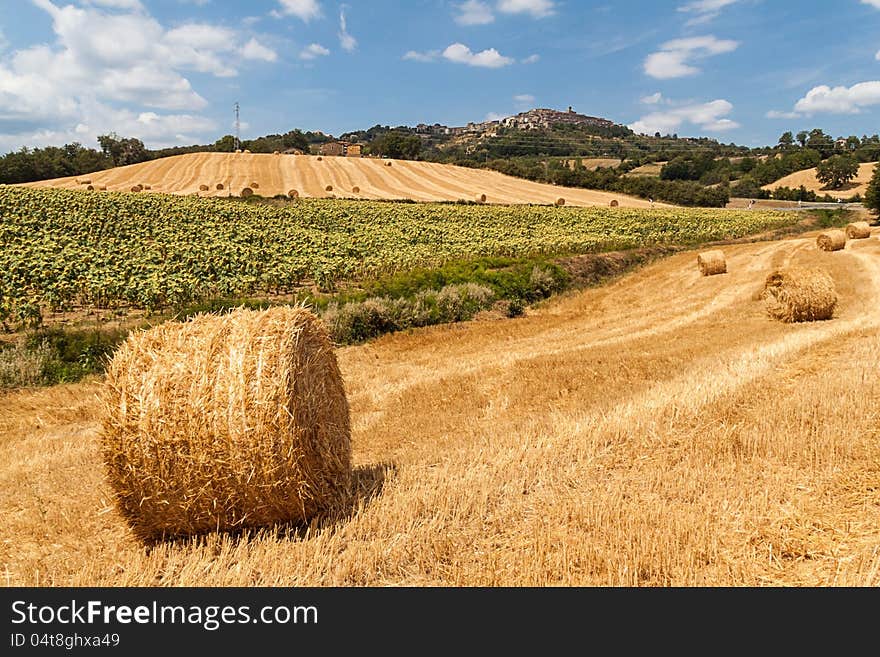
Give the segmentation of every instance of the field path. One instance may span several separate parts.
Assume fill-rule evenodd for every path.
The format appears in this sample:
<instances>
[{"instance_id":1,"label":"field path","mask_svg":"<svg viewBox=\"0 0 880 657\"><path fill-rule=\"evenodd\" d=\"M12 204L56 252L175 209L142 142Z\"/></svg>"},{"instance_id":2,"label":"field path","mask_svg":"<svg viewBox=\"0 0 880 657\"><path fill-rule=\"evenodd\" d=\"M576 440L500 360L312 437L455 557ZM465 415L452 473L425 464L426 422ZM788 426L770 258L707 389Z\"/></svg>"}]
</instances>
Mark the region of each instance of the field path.
<instances>
[{"instance_id":1,"label":"field path","mask_svg":"<svg viewBox=\"0 0 880 657\"><path fill-rule=\"evenodd\" d=\"M259 154L196 153L170 157L81 176L27 183L25 187L48 187L68 189L86 189L88 180L95 188L106 186L109 191L128 191L136 184L152 186L150 192L208 196L236 196L254 181L259 185L258 193L264 196L285 195L294 188L303 197L325 198L330 195L374 199L406 199L420 201L471 201L486 193L489 203L506 204L553 204L560 196L571 206L608 206L616 199L621 207L651 207L648 201L609 192L559 187L511 177L493 171L424 162L362 158L327 157ZM199 191L200 185L208 185L208 191ZM354 186L361 188L359 195L352 192ZM217 183L225 185L223 190L216 190ZM328 185L333 185L333 192L325 191Z\"/></svg>"},{"instance_id":2,"label":"field path","mask_svg":"<svg viewBox=\"0 0 880 657\"><path fill-rule=\"evenodd\" d=\"M877 230L871 240L851 241L842 253L819 252L811 235L779 241L725 246L729 274L706 278L699 275L694 252L674 255L605 286L556 298L514 320L485 320L395 334L337 352L350 400L360 499L348 515L332 526L297 532L261 532L247 538L214 535L202 541L161 544L148 552L134 541L113 507L101 475L94 382L0 395L0 570L11 584L118 585L418 585L880 586L880 413L872 401L880 395L880 243ZM792 326L769 320L757 295L772 268L792 264L825 268L834 278L840 301L833 320Z\"/></svg>"}]
</instances>

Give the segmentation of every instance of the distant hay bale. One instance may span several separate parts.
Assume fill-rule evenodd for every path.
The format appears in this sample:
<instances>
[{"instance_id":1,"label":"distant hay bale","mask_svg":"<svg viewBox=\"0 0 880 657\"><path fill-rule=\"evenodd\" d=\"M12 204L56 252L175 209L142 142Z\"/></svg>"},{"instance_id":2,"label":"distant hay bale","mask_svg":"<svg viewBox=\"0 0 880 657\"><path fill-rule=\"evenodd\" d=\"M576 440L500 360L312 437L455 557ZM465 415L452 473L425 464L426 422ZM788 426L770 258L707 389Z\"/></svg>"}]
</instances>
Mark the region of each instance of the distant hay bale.
<instances>
[{"instance_id":1,"label":"distant hay bale","mask_svg":"<svg viewBox=\"0 0 880 657\"><path fill-rule=\"evenodd\" d=\"M250 154L251 152L250 150L246 149L243 152L246 154Z\"/></svg>"},{"instance_id":2,"label":"distant hay bale","mask_svg":"<svg viewBox=\"0 0 880 657\"><path fill-rule=\"evenodd\" d=\"M355 194L359 194L360 193L360 189L358 186L354 186L351 191Z\"/></svg>"},{"instance_id":3,"label":"distant hay bale","mask_svg":"<svg viewBox=\"0 0 880 657\"><path fill-rule=\"evenodd\" d=\"M855 222L848 225L846 229L846 237L851 240L864 239L870 238L871 234L871 229L868 222Z\"/></svg>"},{"instance_id":4,"label":"distant hay bale","mask_svg":"<svg viewBox=\"0 0 880 657\"><path fill-rule=\"evenodd\" d=\"M242 153L241 149L237 149L236 148L235 153L238 154Z\"/></svg>"},{"instance_id":5,"label":"distant hay bale","mask_svg":"<svg viewBox=\"0 0 880 657\"><path fill-rule=\"evenodd\" d=\"M327 192L331 192L333 191L333 187L332 185L328 185L325 187L325 191Z\"/></svg>"},{"instance_id":6,"label":"distant hay bale","mask_svg":"<svg viewBox=\"0 0 880 657\"><path fill-rule=\"evenodd\" d=\"M322 156L318 156L317 159L317 161L321 161L323 160Z\"/></svg>"},{"instance_id":7,"label":"distant hay bale","mask_svg":"<svg viewBox=\"0 0 880 657\"><path fill-rule=\"evenodd\" d=\"M201 184L200 186L199 184L199 190L204 192L205 191L209 191L209 186L205 184Z\"/></svg>"},{"instance_id":8,"label":"distant hay bale","mask_svg":"<svg viewBox=\"0 0 880 657\"><path fill-rule=\"evenodd\" d=\"M767 277L762 295L768 314L777 320L788 323L827 320L832 318L838 300L833 280L827 272L821 269L813 269L798 267L777 270Z\"/></svg>"},{"instance_id":9,"label":"distant hay bale","mask_svg":"<svg viewBox=\"0 0 880 657\"><path fill-rule=\"evenodd\" d=\"M391 167L393 163L389 161L385 163L385 166L390 167Z\"/></svg>"},{"instance_id":10,"label":"distant hay bale","mask_svg":"<svg viewBox=\"0 0 880 657\"><path fill-rule=\"evenodd\" d=\"M619 207L619 202L616 200L612 200L610 203L610 207Z\"/></svg>"},{"instance_id":11,"label":"distant hay bale","mask_svg":"<svg viewBox=\"0 0 880 657\"><path fill-rule=\"evenodd\" d=\"M725 255L721 250L713 250L698 254L697 260L699 268L703 276L709 276L727 273L727 267Z\"/></svg>"},{"instance_id":12,"label":"distant hay bale","mask_svg":"<svg viewBox=\"0 0 880 657\"><path fill-rule=\"evenodd\" d=\"M484 203L488 200L486 194L480 194L475 200L479 203Z\"/></svg>"},{"instance_id":13,"label":"distant hay bale","mask_svg":"<svg viewBox=\"0 0 880 657\"><path fill-rule=\"evenodd\" d=\"M555 205L558 207L563 207L566 203L565 199L560 197L556 200Z\"/></svg>"},{"instance_id":14,"label":"distant hay bale","mask_svg":"<svg viewBox=\"0 0 880 657\"><path fill-rule=\"evenodd\" d=\"M259 189L260 185L256 182L252 182L250 185L251 188L255 189Z\"/></svg>"},{"instance_id":15,"label":"distant hay bale","mask_svg":"<svg viewBox=\"0 0 880 657\"><path fill-rule=\"evenodd\" d=\"M138 184L131 187L130 190L131 192L136 193L143 191L143 186Z\"/></svg>"},{"instance_id":16,"label":"distant hay bale","mask_svg":"<svg viewBox=\"0 0 880 657\"><path fill-rule=\"evenodd\" d=\"M352 477L349 409L341 375L326 328L318 318L303 308L279 307L264 311L239 310L223 315L199 315L185 323L168 322L145 332L133 332L112 358L102 392L103 414L100 440L104 463L117 506L138 537L149 540L286 523L301 523L339 508L348 499Z\"/></svg>"},{"instance_id":17,"label":"distant hay bale","mask_svg":"<svg viewBox=\"0 0 880 657\"><path fill-rule=\"evenodd\" d=\"M843 230L830 230L820 234L817 239L817 245L820 250L830 252L842 250L846 247L847 235Z\"/></svg>"},{"instance_id":18,"label":"distant hay bale","mask_svg":"<svg viewBox=\"0 0 880 657\"><path fill-rule=\"evenodd\" d=\"M216 190L221 191L225 188L223 183L218 183L216 186Z\"/></svg>"},{"instance_id":19,"label":"distant hay bale","mask_svg":"<svg viewBox=\"0 0 880 657\"><path fill-rule=\"evenodd\" d=\"M297 198L299 197L299 193L296 189L293 189L289 190L288 195L291 198Z\"/></svg>"},{"instance_id":20,"label":"distant hay bale","mask_svg":"<svg viewBox=\"0 0 880 657\"><path fill-rule=\"evenodd\" d=\"M105 191L107 190L107 186L105 185L100 185L98 188L99 191Z\"/></svg>"},{"instance_id":21,"label":"distant hay bale","mask_svg":"<svg viewBox=\"0 0 880 657\"><path fill-rule=\"evenodd\" d=\"M240 193L241 198L248 198L253 196L254 194L254 190L249 187L244 187Z\"/></svg>"},{"instance_id":22,"label":"distant hay bale","mask_svg":"<svg viewBox=\"0 0 880 657\"><path fill-rule=\"evenodd\" d=\"M277 150L273 152L273 155L279 155L281 154L279 150L278 152Z\"/></svg>"},{"instance_id":23,"label":"distant hay bale","mask_svg":"<svg viewBox=\"0 0 880 657\"><path fill-rule=\"evenodd\" d=\"M150 185L143 185L143 189L146 190L152 190L152 186Z\"/></svg>"},{"instance_id":24,"label":"distant hay bale","mask_svg":"<svg viewBox=\"0 0 880 657\"><path fill-rule=\"evenodd\" d=\"M92 183L93 182L89 179L78 179L77 178L76 183L82 185L88 185Z\"/></svg>"},{"instance_id":25,"label":"distant hay bale","mask_svg":"<svg viewBox=\"0 0 880 657\"><path fill-rule=\"evenodd\" d=\"M92 185L90 184L85 188L89 191L94 191L95 189L96 188Z\"/></svg>"}]
</instances>

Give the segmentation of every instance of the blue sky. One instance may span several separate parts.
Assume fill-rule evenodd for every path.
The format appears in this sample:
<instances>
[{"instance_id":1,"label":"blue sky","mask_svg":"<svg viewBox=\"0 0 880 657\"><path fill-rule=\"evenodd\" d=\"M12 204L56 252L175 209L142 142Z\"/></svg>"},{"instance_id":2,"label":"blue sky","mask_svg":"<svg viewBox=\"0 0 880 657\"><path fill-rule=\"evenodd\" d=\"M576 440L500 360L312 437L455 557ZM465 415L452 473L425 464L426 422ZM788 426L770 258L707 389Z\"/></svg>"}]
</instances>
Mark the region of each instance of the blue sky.
<instances>
[{"instance_id":1,"label":"blue sky","mask_svg":"<svg viewBox=\"0 0 880 657\"><path fill-rule=\"evenodd\" d=\"M455 126L537 107L568 108L627 124L640 132L702 136L753 146L772 144L783 131L821 127L835 136L873 134L880 130L880 0L674 0L669 2L542 0L348 0L344 3L313 0L0 0L0 150L77 141L95 147L95 136L110 131L141 138L151 147L210 142L232 131L232 103L241 103L244 138L299 128L335 134L379 124L441 123Z\"/></svg>"}]
</instances>

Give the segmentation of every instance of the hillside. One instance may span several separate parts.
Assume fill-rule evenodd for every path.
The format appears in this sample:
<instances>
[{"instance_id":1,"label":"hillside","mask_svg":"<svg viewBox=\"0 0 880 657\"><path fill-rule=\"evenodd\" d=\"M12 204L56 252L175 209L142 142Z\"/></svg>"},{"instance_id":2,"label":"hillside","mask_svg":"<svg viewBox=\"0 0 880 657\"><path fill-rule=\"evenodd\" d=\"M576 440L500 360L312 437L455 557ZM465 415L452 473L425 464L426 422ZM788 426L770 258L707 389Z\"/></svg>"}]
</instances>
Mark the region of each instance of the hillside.
<instances>
[{"instance_id":1,"label":"hillside","mask_svg":"<svg viewBox=\"0 0 880 657\"><path fill-rule=\"evenodd\" d=\"M849 198L858 194L863 196L874 172L877 162L859 164L859 174L851 183L840 190L831 190L825 189L824 184L819 181L816 176L817 170L814 168L796 172L770 184L764 185L762 189L772 191L779 187L787 187L795 189L803 185L807 190L822 195L827 194L836 198Z\"/></svg>"},{"instance_id":2,"label":"hillside","mask_svg":"<svg viewBox=\"0 0 880 657\"><path fill-rule=\"evenodd\" d=\"M152 192L224 197L238 194L255 181L259 186L255 192L264 196L284 195L295 189L300 196L317 198L338 197L369 199L409 199L419 201L472 201L485 194L487 203L510 204L551 204L561 197L571 206L607 206L616 199L622 207L651 207L647 201L615 193L562 187L523 180L496 172L426 162L378 159L259 154L193 153L161 159L80 176L29 183L23 186L74 189L87 187L80 181L87 180L95 187L106 186L108 191L128 191L135 185L149 185ZM209 191L199 192L200 185L208 185ZM225 187L222 191L215 188L219 183Z\"/></svg>"},{"instance_id":3,"label":"hillside","mask_svg":"<svg viewBox=\"0 0 880 657\"><path fill-rule=\"evenodd\" d=\"M693 252L670 257L606 287L566 296L517 320L485 321L400 333L338 352L350 404L358 497L343 517L322 527L290 528L159 544L148 551L136 541L113 506L101 463L96 382L0 395L0 515L0 556L7 584L77 586L495 586L877 586L880 582L880 510L878 414L868 401L880 395L876 373L880 341L880 244L876 238L849 244L842 253L818 252L814 236L724 247L731 273L711 278L700 277ZM833 275L840 299L834 320L789 326L769 320L755 294L772 268L790 264L824 267Z\"/></svg>"}]
</instances>

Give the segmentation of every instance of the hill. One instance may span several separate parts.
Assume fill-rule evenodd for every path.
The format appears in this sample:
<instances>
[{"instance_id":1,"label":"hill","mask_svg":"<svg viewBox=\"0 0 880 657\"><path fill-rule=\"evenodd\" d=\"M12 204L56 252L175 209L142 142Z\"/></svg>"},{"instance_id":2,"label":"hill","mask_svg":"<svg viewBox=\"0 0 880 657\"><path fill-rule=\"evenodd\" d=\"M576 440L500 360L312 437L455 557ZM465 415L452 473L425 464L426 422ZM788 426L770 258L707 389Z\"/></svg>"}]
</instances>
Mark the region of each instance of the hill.
<instances>
[{"instance_id":1,"label":"hill","mask_svg":"<svg viewBox=\"0 0 880 657\"><path fill-rule=\"evenodd\" d=\"M768 185L764 185L762 189L772 191L779 187L786 187L794 189L804 186L807 190L822 195L827 194L836 198L849 198L858 194L864 196L876 166L878 162L860 163L858 175L850 184L839 190L826 189L823 183L816 178L817 169L813 168L799 171L784 177Z\"/></svg>"},{"instance_id":2,"label":"hill","mask_svg":"<svg viewBox=\"0 0 880 657\"><path fill-rule=\"evenodd\" d=\"M303 197L326 198L331 196L377 200L406 199L418 201L472 201L485 194L487 203L510 204L552 204L562 196L569 206L607 206L616 199L622 207L651 207L647 201L615 193L562 187L523 180L492 171L426 162L364 158L322 157L299 155L192 153L102 171L79 177L71 177L28 183L23 186L70 189L85 188L84 179L96 187L106 186L107 191L128 191L135 185L149 185L152 192L224 197L240 194L243 188L259 183L254 192L265 196L285 195L294 189ZM210 190L199 192L200 185L207 185ZM218 184L223 184L224 190L216 190Z\"/></svg>"}]
</instances>

